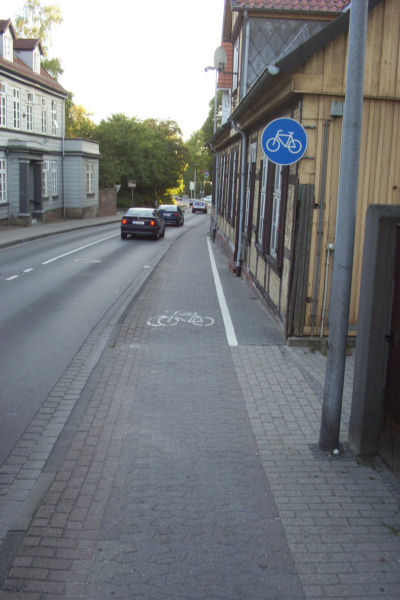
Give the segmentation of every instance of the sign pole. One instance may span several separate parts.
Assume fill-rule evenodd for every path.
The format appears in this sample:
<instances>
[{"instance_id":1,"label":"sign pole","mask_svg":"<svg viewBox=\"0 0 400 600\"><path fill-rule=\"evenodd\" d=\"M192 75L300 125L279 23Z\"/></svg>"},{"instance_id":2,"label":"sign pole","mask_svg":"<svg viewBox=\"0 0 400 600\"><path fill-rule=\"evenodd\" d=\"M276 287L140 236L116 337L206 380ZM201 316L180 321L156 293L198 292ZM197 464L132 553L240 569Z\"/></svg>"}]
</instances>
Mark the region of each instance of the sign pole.
<instances>
[{"instance_id":1,"label":"sign pole","mask_svg":"<svg viewBox=\"0 0 400 600\"><path fill-rule=\"evenodd\" d=\"M128 184L128 188L131 188L131 198L132 208L133 206L133 192L136 187L136 181L129 181Z\"/></svg>"},{"instance_id":2,"label":"sign pole","mask_svg":"<svg viewBox=\"0 0 400 600\"><path fill-rule=\"evenodd\" d=\"M322 450L331 451L338 450L346 352L352 276L360 150L363 99L365 48L368 13L368 3L364 0L352 0L350 11L349 42L346 89L343 123L336 230L336 238L330 302L328 350L319 445Z\"/></svg>"}]
</instances>

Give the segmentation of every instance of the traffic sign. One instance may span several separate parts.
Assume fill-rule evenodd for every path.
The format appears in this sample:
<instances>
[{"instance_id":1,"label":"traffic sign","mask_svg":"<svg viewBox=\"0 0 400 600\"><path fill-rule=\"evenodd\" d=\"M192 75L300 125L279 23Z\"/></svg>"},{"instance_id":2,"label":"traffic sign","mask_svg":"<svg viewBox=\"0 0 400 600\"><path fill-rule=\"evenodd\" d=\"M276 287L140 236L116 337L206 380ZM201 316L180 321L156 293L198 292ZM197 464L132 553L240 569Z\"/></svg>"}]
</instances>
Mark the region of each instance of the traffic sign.
<instances>
[{"instance_id":1,"label":"traffic sign","mask_svg":"<svg viewBox=\"0 0 400 600\"><path fill-rule=\"evenodd\" d=\"M294 163L301 159L305 152L307 145L307 135L303 126L292 118L279 118L270 122L266 127L262 136L262 145L264 152L270 161L276 164L283 165L289 165Z\"/></svg>"}]
</instances>

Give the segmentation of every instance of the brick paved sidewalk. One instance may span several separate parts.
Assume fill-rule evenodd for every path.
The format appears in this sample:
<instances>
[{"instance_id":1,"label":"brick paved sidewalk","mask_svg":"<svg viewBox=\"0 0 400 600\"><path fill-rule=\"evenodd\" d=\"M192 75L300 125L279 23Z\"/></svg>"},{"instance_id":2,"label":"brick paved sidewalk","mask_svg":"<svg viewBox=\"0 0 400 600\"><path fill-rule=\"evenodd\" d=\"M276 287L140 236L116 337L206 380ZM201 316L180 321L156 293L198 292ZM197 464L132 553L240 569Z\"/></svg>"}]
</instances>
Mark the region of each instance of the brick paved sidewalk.
<instances>
[{"instance_id":1,"label":"brick paved sidewalk","mask_svg":"<svg viewBox=\"0 0 400 600\"><path fill-rule=\"evenodd\" d=\"M326 358L319 353L311 353L308 349L291 347L241 347L232 350L236 371L256 438L262 462L307 600L349 600L382 599L400 600L400 484L377 459L367 463L354 457L348 451L340 458L330 457L318 451L318 443L325 364ZM350 410L352 374L354 359L347 359L341 432L343 442L347 441L347 427Z\"/></svg>"},{"instance_id":2,"label":"brick paved sidewalk","mask_svg":"<svg viewBox=\"0 0 400 600\"><path fill-rule=\"evenodd\" d=\"M223 287L239 289L244 318L242 323L238 306L231 307L240 346L228 349L214 294L203 229L178 241L125 314L68 421L55 451L44 469L52 483L19 541L0 595L0 599L48 600L57 598L99 600L106 598L244 600L400 599L399 483L379 464L363 464L348 453L336 460L320 454L317 448L325 358L320 354L275 343L251 345L248 330L259 330L264 311L244 283L221 269ZM167 328L149 327L147 318L179 310L196 311L215 320L209 329L182 324ZM351 390L352 358L348 359L342 437L345 442Z\"/></svg>"}]
</instances>

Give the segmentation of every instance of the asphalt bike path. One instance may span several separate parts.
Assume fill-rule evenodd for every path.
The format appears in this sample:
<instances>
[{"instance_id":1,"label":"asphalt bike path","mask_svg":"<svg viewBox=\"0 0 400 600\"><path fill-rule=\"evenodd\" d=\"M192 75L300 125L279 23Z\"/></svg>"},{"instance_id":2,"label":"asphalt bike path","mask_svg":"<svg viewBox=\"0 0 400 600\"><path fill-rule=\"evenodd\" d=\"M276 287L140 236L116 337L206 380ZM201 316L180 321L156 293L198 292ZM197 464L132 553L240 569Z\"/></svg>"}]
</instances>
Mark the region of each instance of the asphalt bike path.
<instances>
[{"instance_id":1,"label":"asphalt bike path","mask_svg":"<svg viewBox=\"0 0 400 600\"><path fill-rule=\"evenodd\" d=\"M176 241L122 317L96 369L96 375L78 403L66 428L71 430L62 453L47 465L56 475L26 531L6 577L0 598L25 598L36 600L59 597L92 599L135 598L146 600L276 599L301 600L304 596L260 457L235 369L213 276L207 239L208 219ZM260 328L260 307L243 287L246 301L246 319L232 319L239 347L249 327Z\"/></svg>"}]
</instances>

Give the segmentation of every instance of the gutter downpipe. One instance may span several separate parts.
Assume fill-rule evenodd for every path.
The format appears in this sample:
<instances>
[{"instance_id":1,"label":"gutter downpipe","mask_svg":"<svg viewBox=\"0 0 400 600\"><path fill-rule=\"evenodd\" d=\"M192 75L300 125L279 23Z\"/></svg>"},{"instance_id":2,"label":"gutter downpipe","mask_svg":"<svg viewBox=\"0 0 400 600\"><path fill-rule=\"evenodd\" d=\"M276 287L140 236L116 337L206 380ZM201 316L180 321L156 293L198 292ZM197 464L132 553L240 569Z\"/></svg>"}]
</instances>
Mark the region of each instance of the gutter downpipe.
<instances>
[{"instance_id":1,"label":"gutter downpipe","mask_svg":"<svg viewBox=\"0 0 400 600\"><path fill-rule=\"evenodd\" d=\"M213 183L214 195L215 202L214 209L214 220L211 219L211 233L212 241L215 242L216 235L217 229L218 205L218 191L219 157L219 152L209 143L210 150L214 153L215 157L215 179Z\"/></svg>"},{"instance_id":2,"label":"gutter downpipe","mask_svg":"<svg viewBox=\"0 0 400 600\"><path fill-rule=\"evenodd\" d=\"M313 295L313 300L311 316L311 337L314 337L314 333L316 310L318 291L318 284L320 265L322 236L323 230L323 216L325 200L326 175L327 163L327 149L328 135L330 120L324 120L323 149L321 179L321 186L319 206L319 219L318 228L317 249L316 256L317 254L315 273Z\"/></svg>"},{"instance_id":3,"label":"gutter downpipe","mask_svg":"<svg viewBox=\"0 0 400 600\"><path fill-rule=\"evenodd\" d=\"M248 82L248 67L249 49L250 27L250 22L248 17L248 13L247 9L244 10L245 32L245 45L244 64L243 81L244 79L243 92L243 98L247 94Z\"/></svg>"},{"instance_id":4,"label":"gutter downpipe","mask_svg":"<svg viewBox=\"0 0 400 600\"><path fill-rule=\"evenodd\" d=\"M234 129L240 134L242 139L241 148L241 162L240 185L240 198L239 221L239 231L237 252L236 256L235 273L236 276L240 276L241 272L242 254L242 241L243 219L243 212L245 193L246 156L247 154L247 138L245 132L240 129L233 119L231 123Z\"/></svg>"}]
</instances>

